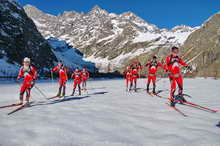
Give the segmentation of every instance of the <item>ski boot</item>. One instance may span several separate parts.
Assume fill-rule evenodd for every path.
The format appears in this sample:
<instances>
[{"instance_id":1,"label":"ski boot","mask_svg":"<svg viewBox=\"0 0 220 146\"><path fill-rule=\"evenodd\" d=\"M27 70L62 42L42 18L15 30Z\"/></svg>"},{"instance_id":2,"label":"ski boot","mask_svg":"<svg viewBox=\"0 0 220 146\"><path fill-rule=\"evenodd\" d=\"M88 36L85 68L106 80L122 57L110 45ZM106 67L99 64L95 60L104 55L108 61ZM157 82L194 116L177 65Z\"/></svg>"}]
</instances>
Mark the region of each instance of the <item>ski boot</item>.
<instances>
[{"instance_id":1,"label":"ski boot","mask_svg":"<svg viewBox=\"0 0 220 146\"><path fill-rule=\"evenodd\" d=\"M176 105L175 100L175 99L171 97L169 98L170 102L170 106L173 107L175 107L175 103Z\"/></svg>"},{"instance_id":2,"label":"ski boot","mask_svg":"<svg viewBox=\"0 0 220 146\"><path fill-rule=\"evenodd\" d=\"M75 90L75 88L74 88L72 93L71 96L74 96Z\"/></svg>"},{"instance_id":3,"label":"ski boot","mask_svg":"<svg viewBox=\"0 0 220 146\"><path fill-rule=\"evenodd\" d=\"M65 97L65 88L67 87L63 87L63 90L62 97Z\"/></svg>"},{"instance_id":4,"label":"ski boot","mask_svg":"<svg viewBox=\"0 0 220 146\"><path fill-rule=\"evenodd\" d=\"M62 87L63 86L59 87L59 90L56 96L58 97L62 95L61 94Z\"/></svg>"}]
</instances>

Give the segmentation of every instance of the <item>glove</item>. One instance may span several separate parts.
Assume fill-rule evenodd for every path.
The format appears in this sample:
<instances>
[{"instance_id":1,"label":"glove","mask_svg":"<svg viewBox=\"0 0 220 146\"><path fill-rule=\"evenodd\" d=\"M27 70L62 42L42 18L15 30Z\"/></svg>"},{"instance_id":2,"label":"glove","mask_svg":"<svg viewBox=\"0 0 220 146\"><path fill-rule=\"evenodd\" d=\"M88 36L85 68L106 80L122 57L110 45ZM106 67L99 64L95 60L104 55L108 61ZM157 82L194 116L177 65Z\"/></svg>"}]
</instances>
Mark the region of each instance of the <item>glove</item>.
<instances>
[{"instance_id":1,"label":"glove","mask_svg":"<svg viewBox=\"0 0 220 146\"><path fill-rule=\"evenodd\" d=\"M186 66L186 69L192 71L192 67L190 66Z\"/></svg>"}]
</instances>

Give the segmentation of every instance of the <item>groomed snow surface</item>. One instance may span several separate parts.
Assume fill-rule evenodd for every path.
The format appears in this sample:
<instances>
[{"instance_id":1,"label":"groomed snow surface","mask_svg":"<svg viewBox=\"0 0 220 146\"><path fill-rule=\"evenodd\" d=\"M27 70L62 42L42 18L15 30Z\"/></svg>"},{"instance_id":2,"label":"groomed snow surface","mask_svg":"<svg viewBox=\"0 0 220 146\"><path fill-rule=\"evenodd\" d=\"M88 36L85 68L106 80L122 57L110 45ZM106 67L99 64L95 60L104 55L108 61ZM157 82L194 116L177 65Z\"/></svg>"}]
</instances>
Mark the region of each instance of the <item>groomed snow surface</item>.
<instances>
[{"instance_id":1,"label":"groomed snow surface","mask_svg":"<svg viewBox=\"0 0 220 146\"><path fill-rule=\"evenodd\" d=\"M0 109L0 145L3 146L86 146L159 146L163 145L168 146L219 146L220 142L220 128L218 125L220 121L220 113L211 113L194 108L182 105L176 105L180 110L185 113L188 117L183 116L165 104L168 100L150 96L144 91L145 85L145 79L138 80L138 87L140 88L137 93L132 92L130 93L125 92L124 84L124 80L117 80L101 80L88 82L88 95L85 94L81 96L71 97L61 100L46 100L40 95L36 89L33 89L32 99L34 102L32 107L21 110L9 116L6 114L15 108ZM184 79L185 89L185 94L192 96L185 98L189 101L215 109L220 109L220 81L211 79ZM0 83L0 90L1 95L0 102L0 106L15 103L18 98L19 85L10 83ZM48 97L56 94L58 88L57 83L48 81L35 84L43 90ZM169 95L169 83L168 79L163 79L158 82L157 89L163 91L159 94L166 97ZM67 83L67 94L69 95L72 90L72 82Z\"/></svg>"}]
</instances>

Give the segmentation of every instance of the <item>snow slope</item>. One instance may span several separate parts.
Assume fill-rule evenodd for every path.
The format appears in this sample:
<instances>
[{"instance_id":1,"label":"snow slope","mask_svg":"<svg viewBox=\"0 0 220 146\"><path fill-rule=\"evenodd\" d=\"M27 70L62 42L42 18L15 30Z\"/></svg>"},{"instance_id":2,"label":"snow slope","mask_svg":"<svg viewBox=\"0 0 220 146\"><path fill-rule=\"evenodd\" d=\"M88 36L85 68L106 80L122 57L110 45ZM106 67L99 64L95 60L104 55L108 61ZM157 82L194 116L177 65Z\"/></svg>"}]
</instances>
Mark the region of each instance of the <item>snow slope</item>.
<instances>
[{"instance_id":1,"label":"snow slope","mask_svg":"<svg viewBox=\"0 0 220 146\"><path fill-rule=\"evenodd\" d=\"M18 64L13 64L9 63L5 60L7 60L7 57L3 57L5 58L1 58L0 61L0 77L5 77L3 76L9 77L16 76L18 74L19 68L20 68Z\"/></svg>"},{"instance_id":2,"label":"snow slope","mask_svg":"<svg viewBox=\"0 0 220 146\"><path fill-rule=\"evenodd\" d=\"M55 49L52 50L54 54L58 60L63 62L65 65L66 66L72 69L78 68L77 67L81 69L85 67L86 68L91 72L95 72L95 65L94 63L83 60L83 55L81 55L76 51L80 52L77 49L73 48L66 43L66 41L60 40L56 38L49 38L48 40L49 44Z\"/></svg>"},{"instance_id":3,"label":"snow slope","mask_svg":"<svg viewBox=\"0 0 220 146\"><path fill-rule=\"evenodd\" d=\"M70 97L62 101L58 100L51 101L47 101L42 98L34 88L32 98L35 102L32 107L21 110L9 116L6 114L14 108L0 109L0 145L9 146L40 146L57 146L61 145L66 146L134 146L162 146L160 145L171 146L181 145L188 146L219 146L220 140L220 129L217 125L220 121L220 113L211 113L182 105L176 106L189 117L184 117L166 105L167 100L147 95L143 89L145 86L145 80L138 80L139 85L142 89L138 90L138 93L126 93L124 88L124 80L109 80L91 81L88 83L89 95ZM193 98L186 98L190 101L216 109L220 109L220 104L219 91L220 81L211 79L185 79L185 93L190 94ZM0 86L1 99L0 97L0 105L3 105L16 102L18 96L17 93L19 89L18 85L8 83L2 84ZM45 82L35 84L39 87L49 96L53 96L57 90L57 83ZM165 97L169 96L169 83L168 79L163 79L158 82L157 90L163 90L161 95ZM68 94L70 94L72 89L72 84L70 81L67 85Z\"/></svg>"}]
</instances>

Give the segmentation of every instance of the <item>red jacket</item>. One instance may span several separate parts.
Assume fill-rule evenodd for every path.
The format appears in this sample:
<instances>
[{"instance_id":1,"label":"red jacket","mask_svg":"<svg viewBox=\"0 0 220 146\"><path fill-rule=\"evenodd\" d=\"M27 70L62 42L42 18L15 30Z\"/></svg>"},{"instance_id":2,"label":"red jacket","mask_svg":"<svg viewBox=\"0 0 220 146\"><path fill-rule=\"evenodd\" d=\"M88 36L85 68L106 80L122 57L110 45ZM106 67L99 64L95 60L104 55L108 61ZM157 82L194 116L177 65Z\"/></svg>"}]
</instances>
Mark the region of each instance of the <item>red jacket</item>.
<instances>
[{"instance_id":1,"label":"red jacket","mask_svg":"<svg viewBox=\"0 0 220 146\"><path fill-rule=\"evenodd\" d=\"M52 72L59 72L59 76L60 80L66 80L64 81L68 80L68 77L66 72L66 68L62 68L58 65L59 66L55 66L52 70Z\"/></svg>"},{"instance_id":2,"label":"red jacket","mask_svg":"<svg viewBox=\"0 0 220 146\"><path fill-rule=\"evenodd\" d=\"M88 79L90 74L89 73L88 71L82 71L81 74L83 80L87 80Z\"/></svg>"},{"instance_id":3,"label":"red jacket","mask_svg":"<svg viewBox=\"0 0 220 146\"><path fill-rule=\"evenodd\" d=\"M71 78L75 79L73 80L81 81L82 77L82 73L80 71L76 72L76 70L71 76Z\"/></svg>"},{"instance_id":4,"label":"red jacket","mask_svg":"<svg viewBox=\"0 0 220 146\"><path fill-rule=\"evenodd\" d=\"M127 80L131 80L132 78L132 73L128 71L128 73L127 71L125 76Z\"/></svg>"},{"instance_id":5,"label":"red jacket","mask_svg":"<svg viewBox=\"0 0 220 146\"><path fill-rule=\"evenodd\" d=\"M138 78L139 77L138 72L138 70L137 69L133 69L131 73L132 73L132 77L134 78Z\"/></svg>"},{"instance_id":6,"label":"red jacket","mask_svg":"<svg viewBox=\"0 0 220 146\"><path fill-rule=\"evenodd\" d=\"M149 66L148 71L149 74L155 74L157 72L158 68L159 67L164 68L162 64L159 62L153 62L151 61L149 62L145 65L146 67Z\"/></svg>"},{"instance_id":7,"label":"red jacket","mask_svg":"<svg viewBox=\"0 0 220 146\"><path fill-rule=\"evenodd\" d=\"M19 79L23 77L24 77L24 82L30 82L34 80L36 80L37 76L37 73L36 68L35 68L32 66L26 67L22 66L19 71L19 73L17 79Z\"/></svg>"},{"instance_id":8,"label":"red jacket","mask_svg":"<svg viewBox=\"0 0 220 146\"><path fill-rule=\"evenodd\" d=\"M165 66L166 70L168 70L170 73L175 74L180 74L181 72L181 67L180 65L184 66L188 66L188 64L187 64L178 56L174 57L171 55L169 56L167 56L166 59L166 68Z\"/></svg>"}]
</instances>

